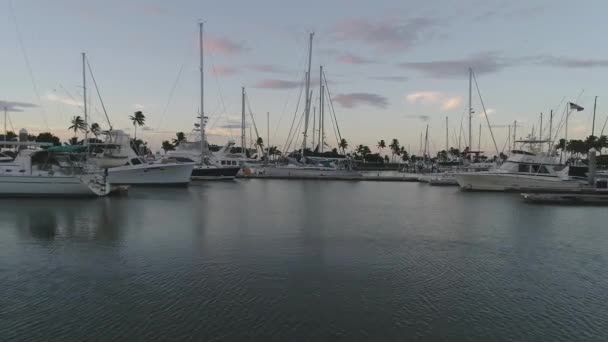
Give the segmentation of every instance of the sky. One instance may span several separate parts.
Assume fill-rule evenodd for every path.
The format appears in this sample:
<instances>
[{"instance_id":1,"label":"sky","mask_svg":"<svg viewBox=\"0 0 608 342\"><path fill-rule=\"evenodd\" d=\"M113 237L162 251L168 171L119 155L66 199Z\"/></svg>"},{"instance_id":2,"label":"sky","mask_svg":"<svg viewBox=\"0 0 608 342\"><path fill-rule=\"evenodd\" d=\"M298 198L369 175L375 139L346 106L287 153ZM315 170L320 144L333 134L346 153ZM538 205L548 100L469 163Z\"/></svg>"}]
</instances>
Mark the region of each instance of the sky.
<instances>
[{"instance_id":1,"label":"sky","mask_svg":"<svg viewBox=\"0 0 608 342\"><path fill-rule=\"evenodd\" d=\"M576 2L556 0L519 1L383 0L316 0L302 1L280 0L239 1L227 0L185 0L163 1L123 0L88 1L76 0L1 0L0 100L9 109L9 129L27 128L31 133L50 131L66 139L73 135L67 129L73 116L82 114L82 74L81 53L85 51L113 127L134 133L128 116L141 109L147 117L146 126L137 133L157 149L161 141L172 138L177 131L190 132L199 110L198 21L205 20L205 112L209 119L210 142L220 144L240 136L241 87L245 87L249 104L260 136L283 149L295 113L302 114L302 106L296 107L305 72L309 32L314 32L312 61L313 103L318 104L318 66L324 67L341 134L352 145L365 144L376 150L377 141L397 138L410 153L419 154L421 136L429 126L429 145L432 152L445 148L446 117L448 117L449 146L457 146L459 135L464 148L468 126L463 117L468 104L468 67L473 68L484 105L473 84L473 148L477 147L481 123L481 149L491 152L504 149L509 125L518 120L517 138L539 131L540 113L544 113L544 136L548 136L548 113L554 109L554 126L562 126L565 103L573 101L586 109L570 115L568 138L581 138L590 134L594 100L598 95L596 131L600 131L608 113L608 48L601 39L608 28L604 15L608 10L608 3L600 0ZM88 74L88 95L92 122L109 127ZM335 148L336 140L333 130L327 129L327 142ZM484 112L484 106L496 141L495 148ZM270 132L267 132L267 112L270 118Z\"/></svg>"}]
</instances>

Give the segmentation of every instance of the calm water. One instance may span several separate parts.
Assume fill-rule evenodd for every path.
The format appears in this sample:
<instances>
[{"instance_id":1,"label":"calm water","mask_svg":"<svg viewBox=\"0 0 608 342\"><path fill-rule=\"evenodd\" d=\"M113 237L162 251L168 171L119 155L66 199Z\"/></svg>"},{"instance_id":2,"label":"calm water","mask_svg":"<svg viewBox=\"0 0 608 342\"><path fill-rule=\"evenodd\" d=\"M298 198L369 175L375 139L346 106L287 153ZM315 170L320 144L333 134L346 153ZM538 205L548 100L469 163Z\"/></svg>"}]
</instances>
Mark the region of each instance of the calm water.
<instances>
[{"instance_id":1,"label":"calm water","mask_svg":"<svg viewBox=\"0 0 608 342\"><path fill-rule=\"evenodd\" d=\"M188 339L213 341L236 340L282 341L359 340L599 340L608 340L608 209L596 207L531 206L521 202L517 195L464 193L452 188L436 188L414 183L283 181L252 180L199 185L184 189L133 189L128 197L93 200L0 200L0 340L167 340Z\"/></svg>"}]
</instances>

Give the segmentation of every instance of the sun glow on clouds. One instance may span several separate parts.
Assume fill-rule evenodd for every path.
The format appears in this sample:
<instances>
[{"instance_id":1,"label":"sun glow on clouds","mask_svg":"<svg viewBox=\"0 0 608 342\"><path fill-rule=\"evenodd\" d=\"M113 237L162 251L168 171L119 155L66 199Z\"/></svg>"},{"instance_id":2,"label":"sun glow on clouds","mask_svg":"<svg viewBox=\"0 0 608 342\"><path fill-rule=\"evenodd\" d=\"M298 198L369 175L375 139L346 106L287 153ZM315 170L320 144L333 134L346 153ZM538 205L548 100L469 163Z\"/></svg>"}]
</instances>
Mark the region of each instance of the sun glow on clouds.
<instances>
[{"instance_id":1,"label":"sun glow on clouds","mask_svg":"<svg viewBox=\"0 0 608 342\"><path fill-rule=\"evenodd\" d=\"M446 94L440 92L432 91L420 91L412 93L406 95L406 101L411 104L434 105L439 105L441 109L447 111L452 110L458 108L462 105L463 101L462 96L450 96Z\"/></svg>"},{"instance_id":2,"label":"sun glow on clouds","mask_svg":"<svg viewBox=\"0 0 608 342\"><path fill-rule=\"evenodd\" d=\"M75 101L74 99L67 97L58 96L58 95L52 93L48 93L44 98L49 101L63 104L76 107L80 107L83 105L82 102Z\"/></svg>"}]
</instances>

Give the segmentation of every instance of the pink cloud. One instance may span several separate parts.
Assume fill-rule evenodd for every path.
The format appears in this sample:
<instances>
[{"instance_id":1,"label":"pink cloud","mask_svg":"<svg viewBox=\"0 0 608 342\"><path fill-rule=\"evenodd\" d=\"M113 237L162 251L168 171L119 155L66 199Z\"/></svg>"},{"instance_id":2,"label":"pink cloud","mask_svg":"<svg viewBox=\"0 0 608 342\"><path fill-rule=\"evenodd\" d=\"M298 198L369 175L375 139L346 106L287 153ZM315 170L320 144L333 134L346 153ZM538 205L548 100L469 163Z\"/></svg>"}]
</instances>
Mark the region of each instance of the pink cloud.
<instances>
[{"instance_id":1,"label":"pink cloud","mask_svg":"<svg viewBox=\"0 0 608 342\"><path fill-rule=\"evenodd\" d=\"M255 88L274 89L291 89L296 88L301 86L301 82L283 80L275 79L266 79L256 83Z\"/></svg>"},{"instance_id":2,"label":"pink cloud","mask_svg":"<svg viewBox=\"0 0 608 342\"><path fill-rule=\"evenodd\" d=\"M367 64L372 63L371 61L362 57L352 54L347 53L340 55L336 58L338 62L349 64Z\"/></svg>"},{"instance_id":3,"label":"pink cloud","mask_svg":"<svg viewBox=\"0 0 608 342\"><path fill-rule=\"evenodd\" d=\"M346 41L352 41L364 43L374 47L382 51L400 51L408 49L421 41L430 30L436 26L435 22L429 18L415 18L403 20L386 20L375 22L359 19L340 22L333 29L333 35L337 40Z\"/></svg>"},{"instance_id":4,"label":"pink cloud","mask_svg":"<svg viewBox=\"0 0 608 342\"><path fill-rule=\"evenodd\" d=\"M340 104L342 107L349 108L353 108L359 105L367 105L380 108L386 108L388 105L388 100L384 97L380 95L371 93L349 93L347 94L339 94L334 97L333 100Z\"/></svg>"},{"instance_id":5,"label":"pink cloud","mask_svg":"<svg viewBox=\"0 0 608 342\"><path fill-rule=\"evenodd\" d=\"M217 76L229 76L234 74L238 72L238 69L234 67L225 65L217 65L212 68L212 73Z\"/></svg>"},{"instance_id":6,"label":"pink cloud","mask_svg":"<svg viewBox=\"0 0 608 342\"><path fill-rule=\"evenodd\" d=\"M268 64L253 64L248 66L249 69L260 72L275 73L280 73L285 71L281 68L277 66Z\"/></svg>"},{"instance_id":7,"label":"pink cloud","mask_svg":"<svg viewBox=\"0 0 608 342\"><path fill-rule=\"evenodd\" d=\"M166 9L155 5L147 4L140 7L139 8L139 12L145 15L150 16L159 16L163 15L167 13Z\"/></svg>"},{"instance_id":8,"label":"pink cloud","mask_svg":"<svg viewBox=\"0 0 608 342\"><path fill-rule=\"evenodd\" d=\"M228 55L232 55L241 54L249 49L242 43L236 42L228 38L224 37L219 37L209 36L204 39L204 46L207 51L218 54Z\"/></svg>"}]
</instances>

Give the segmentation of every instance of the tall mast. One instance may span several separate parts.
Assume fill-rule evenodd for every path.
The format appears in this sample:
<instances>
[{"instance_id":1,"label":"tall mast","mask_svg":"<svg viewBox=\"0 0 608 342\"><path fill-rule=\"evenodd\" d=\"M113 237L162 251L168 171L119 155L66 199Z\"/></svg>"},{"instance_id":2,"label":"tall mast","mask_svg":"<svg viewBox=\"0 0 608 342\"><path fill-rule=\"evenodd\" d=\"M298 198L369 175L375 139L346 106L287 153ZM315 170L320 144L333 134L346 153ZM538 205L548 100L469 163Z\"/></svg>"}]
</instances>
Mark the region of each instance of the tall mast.
<instances>
[{"instance_id":1,"label":"tall mast","mask_svg":"<svg viewBox=\"0 0 608 342\"><path fill-rule=\"evenodd\" d=\"M319 145L318 143L319 148L319 152L323 153L324 143L324 96L323 71L323 66L320 66L320 95L319 102L320 100L319 109Z\"/></svg>"},{"instance_id":2,"label":"tall mast","mask_svg":"<svg viewBox=\"0 0 608 342\"><path fill-rule=\"evenodd\" d=\"M482 125L480 122L479 129L478 143L478 147L477 151L481 151L480 147L481 139L482 129Z\"/></svg>"},{"instance_id":3,"label":"tall mast","mask_svg":"<svg viewBox=\"0 0 608 342\"><path fill-rule=\"evenodd\" d=\"M7 106L4 106L4 140L6 143L7 139Z\"/></svg>"},{"instance_id":4,"label":"tall mast","mask_svg":"<svg viewBox=\"0 0 608 342\"><path fill-rule=\"evenodd\" d=\"M539 139L541 142L540 144L541 150L542 153L543 142L542 144L543 136L543 114L541 111L540 116L540 120L539 135Z\"/></svg>"},{"instance_id":5,"label":"tall mast","mask_svg":"<svg viewBox=\"0 0 608 342\"><path fill-rule=\"evenodd\" d=\"M594 136L595 119L596 115L597 96L595 96L594 105L593 115L592 128L592 134L590 135Z\"/></svg>"},{"instance_id":6,"label":"tall mast","mask_svg":"<svg viewBox=\"0 0 608 342\"><path fill-rule=\"evenodd\" d=\"M473 113L472 104L472 75L473 73L472 68L469 68L469 87L468 102L469 122L469 141L468 139L469 150L473 149L472 148L472 117Z\"/></svg>"},{"instance_id":7,"label":"tall mast","mask_svg":"<svg viewBox=\"0 0 608 342\"><path fill-rule=\"evenodd\" d=\"M515 150L516 146L516 134L517 124L517 120L514 121L513 136L513 148L511 149Z\"/></svg>"},{"instance_id":8,"label":"tall mast","mask_svg":"<svg viewBox=\"0 0 608 342\"><path fill-rule=\"evenodd\" d=\"M205 116L204 103L204 55L203 32L203 28L204 22L199 22L199 37L200 59L200 114L200 122L201 144L201 151L202 153L206 152Z\"/></svg>"},{"instance_id":9,"label":"tall mast","mask_svg":"<svg viewBox=\"0 0 608 342\"><path fill-rule=\"evenodd\" d=\"M552 148L552 146L551 145L553 140L552 133L553 114L553 110L550 111L549 126L549 152Z\"/></svg>"},{"instance_id":10,"label":"tall mast","mask_svg":"<svg viewBox=\"0 0 608 342\"><path fill-rule=\"evenodd\" d=\"M312 138L312 148L310 148L314 151L315 150L316 138L316 116L316 108L317 107L313 106L313 119Z\"/></svg>"},{"instance_id":11,"label":"tall mast","mask_svg":"<svg viewBox=\"0 0 608 342\"><path fill-rule=\"evenodd\" d=\"M242 112L241 133L241 151L244 157L245 155L246 157L246 130L245 109L245 87L242 87Z\"/></svg>"},{"instance_id":12,"label":"tall mast","mask_svg":"<svg viewBox=\"0 0 608 342\"><path fill-rule=\"evenodd\" d=\"M448 152L449 148L449 135L448 122L448 118L446 115L446 144L445 149L446 153Z\"/></svg>"},{"instance_id":13,"label":"tall mast","mask_svg":"<svg viewBox=\"0 0 608 342\"><path fill-rule=\"evenodd\" d=\"M267 112L267 139L266 143L267 147L267 161L268 161L270 154L270 138L269 140L270 132L270 125L269 112Z\"/></svg>"},{"instance_id":14,"label":"tall mast","mask_svg":"<svg viewBox=\"0 0 608 342\"><path fill-rule=\"evenodd\" d=\"M86 53L82 52L82 66L83 88L83 99L84 115L85 133L85 137L84 141L86 145L88 138L88 121L87 102L86 81Z\"/></svg>"},{"instance_id":15,"label":"tall mast","mask_svg":"<svg viewBox=\"0 0 608 342\"><path fill-rule=\"evenodd\" d=\"M425 162L427 160L428 138L428 125L427 123L425 136L424 149L423 154Z\"/></svg>"},{"instance_id":16,"label":"tall mast","mask_svg":"<svg viewBox=\"0 0 608 342\"><path fill-rule=\"evenodd\" d=\"M306 92L305 115L305 127L303 139L302 155L303 157L307 146L307 134L309 118L310 110L311 99L310 88L311 70L312 54L312 47L314 32L311 32L309 38L309 47L308 62L308 66L306 76Z\"/></svg>"}]
</instances>

